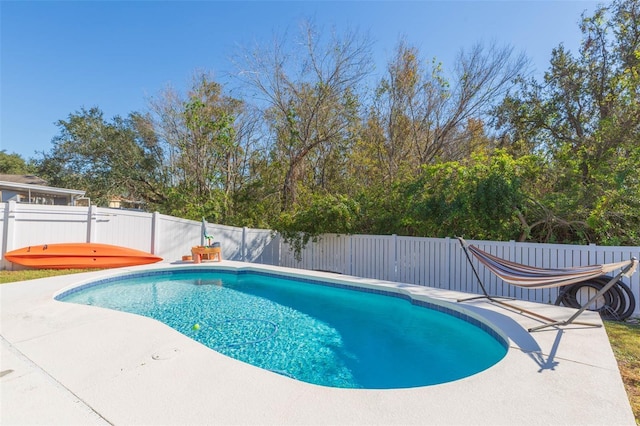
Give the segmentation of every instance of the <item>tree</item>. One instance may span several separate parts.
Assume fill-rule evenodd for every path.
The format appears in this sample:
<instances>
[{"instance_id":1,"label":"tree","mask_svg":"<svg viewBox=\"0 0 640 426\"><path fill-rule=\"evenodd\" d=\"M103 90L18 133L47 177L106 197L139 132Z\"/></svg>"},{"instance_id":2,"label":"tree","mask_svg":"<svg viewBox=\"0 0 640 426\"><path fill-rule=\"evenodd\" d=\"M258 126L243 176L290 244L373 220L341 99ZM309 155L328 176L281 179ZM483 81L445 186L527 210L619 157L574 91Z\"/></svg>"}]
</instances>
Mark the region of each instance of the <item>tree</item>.
<instances>
[{"instance_id":1,"label":"tree","mask_svg":"<svg viewBox=\"0 0 640 426\"><path fill-rule=\"evenodd\" d=\"M378 84L373 104L368 115L363 151L377 162L383 178L393 181L397 175L416 174L421 166L441 161L457 160L466 157L481 143L487 144L488 140L483 134L483 121L490 110L512 85L516 77L526 70L527 62L524 56L514 56L512 48L492 45L487 48L478 44L467 52L461 51L454 66L454 72L448 80L441 64L434 59L427 68L420 63L418 50L403 41L397 47L395 58L388 65L386 77Z\"/></svg>"},{"instance_id":2,"label":"tree","mask_svg":"<svg viewBox=\"0 0 640 426\"><path fill-rule=\"evenodd\" d=\"M294 207L298 200L299 187L304 181L321 182L326 175L321 172L329 171L328 157L344 149L344 144L350 143L354 120L357 120L357 99L358 85L371 69L370 42L354 33L346 33L342 38L334 34L326 43L312 25L306 23L303 28L302 36L298 43L287 46L282 41L275 41L272 47L261 47L244 53L235 63L239 70L237 77L261 96L264 103L264 113L273 135L274 145L271 153L275 162L283 168L281 199L281 210L286 211Z\"/></svg>"},{"instance_id":3,"label":"tree","mask_svg":"<svg viewBox=\"0 0 640 426\"><path fill-rule=\"evenodd\" d=\"M234 205L235 197L249 175L250 144L254 143L256 128L255 119L243 102L224 93L222 86L205 73L197 73L190 91L185 98L169 88L150 104L155 116L155 128L168 155L166 160L171 179L169 195L169 212L194 219L205 217L213 221L226 222L238 212Z\"/></svg>"},{"instance_id":4,"label":"tree","mask_svg":"<svg viewBox=\"0 0 640 426\"><path fill-rule=\"evenodd\" d=\"M533 155L515 159L502 150L497 150L489 155L482 153L474 154L470 159L460 162L446 162L424 167L422 173L399 192L399 198L404 199L405 211L401 224L410 235L443 237L457 235L478 239L501 240L508 240L512 239L525 240L531 232L532 225L523 220L530 205L528 189L532 180L539 176L543 166L541 159Z\"/></svg>"},{"instance_id":5,"label":"tree","mask_svg":"<svg viewBox=\"0 0 640 426\"><path fill-rule=\"evenodd\" d=\"M16 175L26 174L30 173L32 170L25 161L20 155L15 153L9 154L4 150L0 150L0 173L5 174L18 174Z\"/></svg>"},{"instance_id":6,"label":"tree","mask_svg":"<svg viewBox=\"0 0 640 426\"><path fill-rule=\"evenodd\" d=\"M599 7L592 16L583 16L581 27L583 38L577 57L560 44L552 53L551 63L542 83L532 80L522 81L518 92L510 95L496 112L506 136L505 140L516 143L520 152L525 148L532 152L537 149L548 156L554 173L552 180L548 177L538 203L545 208L545 216L555 231L543 238L562 241L592 241L600 243L638 243L640 192L637 176L640 141L640 7L637 1L626 0Z\"/></svg>"},{"instance_id":7,"label":"tree","mask_svg":"<svg viewBox=\"0 0 640 426\"><path fill-rule=\"evenodd\" d=\"M69 115L68 120L61 120L57 123L61 133L52 140L53 148L47 153L42 153L42 158L34 160L37 173L52 185L70 188L84 189L93 202L100 205L107 205L112 198L120 198L135 204L146 203L151 207L162 204L165 199L164 190L165 178L161 164L163 154L157 143L154 133L150 131L149 118L137 113L131 113L126 119L116 116L111 123L106 121L101 110L96 107Z\"/></svg>"}]
</instances>

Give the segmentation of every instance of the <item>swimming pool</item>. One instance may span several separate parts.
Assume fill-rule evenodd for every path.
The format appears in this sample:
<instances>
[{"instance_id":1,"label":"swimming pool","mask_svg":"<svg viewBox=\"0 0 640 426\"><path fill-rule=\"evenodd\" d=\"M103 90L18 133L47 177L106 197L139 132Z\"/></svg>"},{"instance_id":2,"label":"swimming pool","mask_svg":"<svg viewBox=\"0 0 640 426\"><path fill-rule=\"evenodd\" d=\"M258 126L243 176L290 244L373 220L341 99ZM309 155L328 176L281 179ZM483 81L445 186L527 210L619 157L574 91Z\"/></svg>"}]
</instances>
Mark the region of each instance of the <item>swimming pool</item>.
<instances>
[{"instance_id":1,"label":"swimming pool","mask_svg":"<svg viewBox=\"0 0 640 426\"><path fill-rule=\"evenodd\" d=\"M448 382L472 375L491 367L506 355L506 340L491 327L445 302L418 300L390 289L352 286L346 279L326 281L244 269L204 268L192 268L150 271L101 280L62 292L56 299L67 302L87 304L138 314L157 319L193 339L225 355L301 381L330 387L380 389L416 387Z\"/></svg>"}]
</instances>

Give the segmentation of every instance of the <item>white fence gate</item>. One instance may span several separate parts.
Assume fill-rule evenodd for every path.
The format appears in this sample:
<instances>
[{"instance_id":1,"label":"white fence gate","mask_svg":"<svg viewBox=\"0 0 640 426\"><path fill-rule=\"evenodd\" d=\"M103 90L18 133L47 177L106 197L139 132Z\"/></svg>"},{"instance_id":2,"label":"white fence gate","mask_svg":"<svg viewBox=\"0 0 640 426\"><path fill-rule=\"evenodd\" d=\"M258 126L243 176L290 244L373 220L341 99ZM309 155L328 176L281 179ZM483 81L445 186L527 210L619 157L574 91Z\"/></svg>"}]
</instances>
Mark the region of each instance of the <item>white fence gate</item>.
<instances>
[{"instance_id":1,"label":"white fence gate","mask_svg":"<svg viewBox=\"0 0 640 426\"><path fill-rule=\"evenodd\" d=\"M481 293L476 279L457 238L425 238L413 237L327 234L306 246L298 260L288 245L273 231L206 224L206 233L221 243L224 259L305 269L328 271L367 278L401 282L473 293ZM160 214L105 208L19 204L12 201L0 204L0 243L3 269L15 267L4 259L4 253L24 246L70 242L94 242L124 246L152 253L162 257L167 261L178 261L182 255L189 254L192 246L204 244L202 222L177 218ZM607 263L627 260L634 256L640 259L640 247L615 247L590 245L586 246L507 242L467 241L501 258L537 267L552 268ZM506 284L479 265L475 267L490 294L552 304L558 296L558 288L530 290ZM633 316L640 316L640 272L622 280L632 288L637 303Z\"/></svg>"}]
</instances>

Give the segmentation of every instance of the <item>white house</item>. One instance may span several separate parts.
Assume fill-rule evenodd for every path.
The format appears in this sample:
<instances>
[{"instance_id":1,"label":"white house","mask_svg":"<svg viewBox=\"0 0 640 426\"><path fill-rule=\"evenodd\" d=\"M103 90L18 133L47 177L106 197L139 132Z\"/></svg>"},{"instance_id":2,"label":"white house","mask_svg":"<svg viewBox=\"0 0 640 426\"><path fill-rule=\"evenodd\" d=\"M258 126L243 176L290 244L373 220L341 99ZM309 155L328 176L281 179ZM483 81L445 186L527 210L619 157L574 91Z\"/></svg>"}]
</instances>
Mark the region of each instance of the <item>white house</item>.
<instances>
[{"instance_id":1,"label":"white house","mask_svg":"<svg viewBox=\"0 0 640 426\"><path fill-rule=\"evenodd\" d=\"M89 200L85 198L85 191L53 187L47 186L47 181L32 175L14 175L0 174L0 197L2 202L14 201L18 203L55 205L87 205Z\"/></svg>"}]
</instances>

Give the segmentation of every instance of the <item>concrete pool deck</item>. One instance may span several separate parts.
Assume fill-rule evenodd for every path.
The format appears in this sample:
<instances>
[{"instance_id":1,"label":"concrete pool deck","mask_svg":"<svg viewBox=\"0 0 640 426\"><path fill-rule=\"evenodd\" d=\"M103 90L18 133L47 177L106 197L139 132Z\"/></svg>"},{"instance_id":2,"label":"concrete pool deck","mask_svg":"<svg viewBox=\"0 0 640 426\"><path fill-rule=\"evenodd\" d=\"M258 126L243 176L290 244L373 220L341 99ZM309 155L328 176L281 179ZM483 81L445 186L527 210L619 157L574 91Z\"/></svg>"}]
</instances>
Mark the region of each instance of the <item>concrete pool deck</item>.
<instances>
[{"instance_id":1,"label":"concrete pool deck","mask_svg":"<svg viewBox=\"0 0 640 426\"><path fill-rule=\"evenodd\" d=\"M541 322L481 299L457 304L475 315L487 319L509 338L509 349L505 358L487 370L461 380L427 387L387 390L336 389L303 383L229 358L211 350L157 321L131 314L94 307L54 301L53 296L71 285L88 282L126 271L151 270L174 265L157 264L139 267L79 274L0 285L0 425L45 424L49 425L130 424L160 425L197 424L327 424L550 425L636 425L605 329L575 325L529 333L527 329ZM429 288L354 278L358 285L400 289L418 298L428 297L438 300L455 301L462 293ZM553 318L568 318L575 310L560 307L517 301L518 305ZM224 265L276 270L280 268L225 261L219 264L188 265L194 267ZM601 323L598 314L587 312L579 319ZM333 274L304 271L317 278L337 277Z\"/></svg>"}]
</instances>

